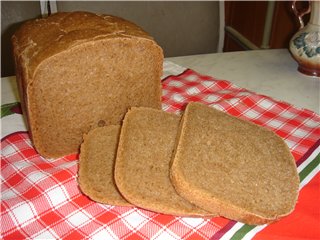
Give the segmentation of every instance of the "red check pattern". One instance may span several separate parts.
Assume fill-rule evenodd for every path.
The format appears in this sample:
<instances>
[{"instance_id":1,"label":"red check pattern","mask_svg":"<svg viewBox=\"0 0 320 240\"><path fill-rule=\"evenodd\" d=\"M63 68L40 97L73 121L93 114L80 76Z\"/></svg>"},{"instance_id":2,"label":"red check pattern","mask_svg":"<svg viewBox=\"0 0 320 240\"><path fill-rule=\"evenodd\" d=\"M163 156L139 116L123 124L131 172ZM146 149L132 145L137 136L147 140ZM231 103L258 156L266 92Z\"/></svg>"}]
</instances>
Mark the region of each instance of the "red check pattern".
<instances>
[{"instance_id":1,"label":"red check pattern","mask_svg":"<svg viewBox=\"0 0 320 240\"><path fill-rule=\"evenodd\" d=\"M192 101L197 102L201 102L238 117L244 119L251 121L257 124L268 128L274 131L286 141L296 159L300 158L319 138L320 134L320 117L312 111L297 108L285 102L277 101L267 96L261 95L239 87L226 80L217 80L209 76L205 76L188 69L179 76L171 76L163 81L163 108L165 111L178 113L182 112L187 103Z\"/></svg>"},{"instance_id":2,"label":"red check pattern","mask_svg":"<svg viewBox=\"0 0 320 240\"><path fill-rule=\"evenodd\" d=\"M231 222L227 219L221 218L204 219L200 218L184 218L160 214L136 208L105 205L93 202L79 191L77 182L78 156L72 155L53 160L45 159L38 155L32 146L27 132L16 132L2 139L1 154L1 234L3 239L59 239L78 239L82 238L99 239L209 239ZM227 112L231 114L251 121L271 129L284 138L297 160L320 138L320 117L311 111L296 108L291 105L238 87L227 81L215 79L211 77L201 75L191 70L187 70L178 76L170 76L163 81L163 107L165 111L178 113L182 111L186 104L191 101L198 101Z\"/></svg>"}]
</instances>

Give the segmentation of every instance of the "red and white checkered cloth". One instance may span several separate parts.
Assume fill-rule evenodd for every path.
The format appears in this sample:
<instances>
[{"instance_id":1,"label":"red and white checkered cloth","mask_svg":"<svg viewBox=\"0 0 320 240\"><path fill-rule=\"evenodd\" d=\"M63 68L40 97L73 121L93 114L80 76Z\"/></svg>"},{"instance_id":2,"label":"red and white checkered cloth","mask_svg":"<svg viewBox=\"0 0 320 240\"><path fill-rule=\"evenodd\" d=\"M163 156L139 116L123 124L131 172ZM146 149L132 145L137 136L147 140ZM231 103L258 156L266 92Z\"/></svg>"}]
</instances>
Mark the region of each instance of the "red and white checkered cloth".
<instances>
[{"instance_id":1,"label":"red and white checkered cloth","mask_svg":"<svg viewBox=\"0 0 320 240\"><path fill-rule=\"evenodd\" d=\"M78 156L72 155L53 160L43 159L33 148L27 132L15 132L2 139L1 154L1 235L3 239L79 239L83 238L98 239L214 239L222 237L227 239L254 238L271 238L274 231L278 236L290 236L290 232L278 232L272 229L279 224L286 223L303 226L307 222L299 222L296 216L307 216L309 229L319 223L318 215L310 214L303 208L297 206L297 211L278 223L256 227L246 225L218 217L210 219L178 217L156 213L133 207L119 207L100 204L92 201L80 192L77 182ZM314 152L318 153L320 148L315 145L320 138L320 116L308 110L297 108L287 103L277 101L271 98L240 88L225 80L218 80L208 76L204 76L188 69L179 75L175 76L170 76L163 80L163 110L170 112L180 113L188 102L195 101L204 103L233 115L256 123L271 129L284 139L301 167L300 172L307 171L303 187L318 198L314 200L314 208L318 207L319 195L316 195L320 181L318 160L313 160ZM298 238L311 235L300 230L301 235L292 235ZM318 232L314 229L311 237L317 236ZM314 169L307 169L311 162ZM262 234L268 232L267 236Z\"/></svg>"}]
</instances>

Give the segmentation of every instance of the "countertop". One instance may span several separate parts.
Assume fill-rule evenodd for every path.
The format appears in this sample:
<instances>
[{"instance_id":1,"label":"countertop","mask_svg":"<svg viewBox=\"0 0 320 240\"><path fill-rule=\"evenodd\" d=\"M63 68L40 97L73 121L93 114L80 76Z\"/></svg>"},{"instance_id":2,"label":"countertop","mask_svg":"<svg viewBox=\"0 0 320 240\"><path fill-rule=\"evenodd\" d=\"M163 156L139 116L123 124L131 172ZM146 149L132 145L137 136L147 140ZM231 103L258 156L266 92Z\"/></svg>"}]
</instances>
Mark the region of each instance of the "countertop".
<instances>
[{"instance_id":1,"label":"countertop","mask_svg":"<svg viewBox=\"0 0 320 240\"><path fill-rule=\"evenodd\" d=\"M203 74L209 75L219 79L228 80L239 86L261 94L269 96L275 99L287 102L296 106L296 107L308 109L320 114L320 78L307 76L297 71L297 64L291 56L287 49L276 49L274 50L260 50L244 51L223 53L205 54L179 57L165 58L167 60L187 68L190 68Z\"/></svg>"}]
</instances>

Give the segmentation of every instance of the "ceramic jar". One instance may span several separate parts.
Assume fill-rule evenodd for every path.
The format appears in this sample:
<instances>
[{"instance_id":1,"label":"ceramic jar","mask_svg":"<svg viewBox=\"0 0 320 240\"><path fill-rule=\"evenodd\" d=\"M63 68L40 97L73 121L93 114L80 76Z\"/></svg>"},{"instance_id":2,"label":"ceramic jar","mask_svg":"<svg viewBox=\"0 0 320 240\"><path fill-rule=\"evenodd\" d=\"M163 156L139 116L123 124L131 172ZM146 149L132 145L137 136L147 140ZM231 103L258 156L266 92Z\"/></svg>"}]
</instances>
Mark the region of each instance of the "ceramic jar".
<instances>
[{"instance_id":1,"label":"ceramic jar","mask_svg":"<svg viewBox=\"0 0 320 240\"><path fill-rule=\"evenodd\" d=\"M300 23L300 29L291 39L289 48L291 53L293 57L298 63L298 71L306 75L320 77L320 1L309 1L309 7L306 11L299 12L296 7L296 0L292 4L292 8L295 14L298 18ZM305 27L302 17L311 12L310 19L309 23Z\"/></svg>"}]
</instances>

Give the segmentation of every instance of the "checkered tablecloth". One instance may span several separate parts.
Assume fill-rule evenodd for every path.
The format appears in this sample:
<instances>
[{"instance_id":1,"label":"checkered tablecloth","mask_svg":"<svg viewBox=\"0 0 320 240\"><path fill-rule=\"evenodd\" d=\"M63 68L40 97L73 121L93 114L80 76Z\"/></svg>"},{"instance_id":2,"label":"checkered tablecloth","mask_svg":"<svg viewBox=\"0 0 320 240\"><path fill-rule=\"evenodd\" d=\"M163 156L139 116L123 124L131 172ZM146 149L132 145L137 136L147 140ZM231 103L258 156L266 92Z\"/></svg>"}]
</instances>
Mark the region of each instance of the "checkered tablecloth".
<instances>
[{"instance_id":1,"label":"checkered tablecloth","mask_svg":"<svg viewBox=\"0 0 320 240\"><path fill-rule=\"evenodd\" d=\"M92 201L80 192L77 182L78 156L72 155L57 159L45 159L38 155L32 146L28 133L25 129L20 113L18 101L2 105L2 128L6 129L6 136L2 137L1 154L1 238L6 239L79 239L85 238L94 239L241 239L320 239L319 225L320 221L319 197L320 181L319 167L320 159L320 116L309 110L297 108L287 103L277 101L269 97L258 94L236 86L228 81L202 75L190 69L184 69L166 61L164 66L163 89L163 109L167 112L180 113L189 101L196 101L204 103L233 115L256 123L272 130L285 140L296 160L301 182L299 199L295 210L292 214L276 223L270 225L254 226L247 225L220 217L208 219L196 218L186 218L160 214L133 207L119 207L100 204Z\"/></svg>"}]
</instances>

